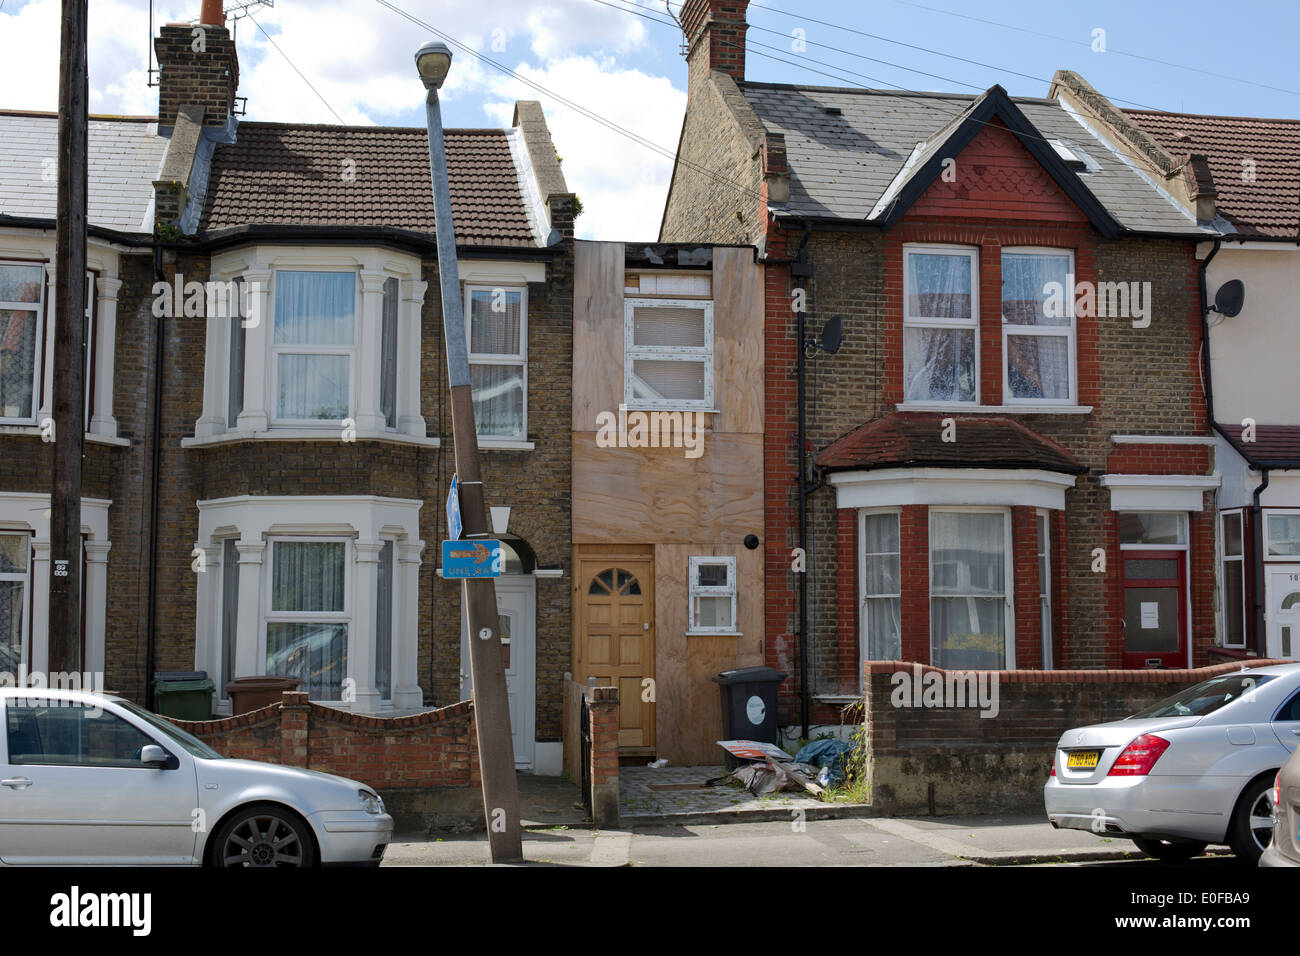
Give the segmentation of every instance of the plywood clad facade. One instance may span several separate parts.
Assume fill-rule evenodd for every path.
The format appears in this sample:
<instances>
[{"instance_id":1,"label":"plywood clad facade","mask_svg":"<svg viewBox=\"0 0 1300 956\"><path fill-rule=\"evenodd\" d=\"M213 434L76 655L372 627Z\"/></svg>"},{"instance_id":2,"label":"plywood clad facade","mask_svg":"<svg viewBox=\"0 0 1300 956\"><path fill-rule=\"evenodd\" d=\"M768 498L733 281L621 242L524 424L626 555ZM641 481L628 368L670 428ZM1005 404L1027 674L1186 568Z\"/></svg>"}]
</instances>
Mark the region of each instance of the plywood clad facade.
<instances>
[{"instance_id":1,"label":"plywood clad facade","mask_svg":"<svg viewBox=\"0 0 1300 956\"><path fill-rule=\"evenodd\" d=\"M676 764L715 764L722 759L715 742L722 732L719 688L710 678L724 669L762 664L764 547L750 551L742 544L747 534L763 535L763 276L750 248L714 248L712 269L714 412L707 414L702 453L692 458L685 448L600 447L597 442L598 414L619 412L623 389L625 247L618 243L577 242L575 251L572 521L576 567L584 567L612 546L645 547L653 557L653 674L656 698L653 709L655 752ZM689 634L688 564L692 555L736 557L737 635L711 636ZM582 620L586 595L575 590L574 621ZM575 629L575 662L582 654L579 629Z\"/></svg>"}]
</instances>

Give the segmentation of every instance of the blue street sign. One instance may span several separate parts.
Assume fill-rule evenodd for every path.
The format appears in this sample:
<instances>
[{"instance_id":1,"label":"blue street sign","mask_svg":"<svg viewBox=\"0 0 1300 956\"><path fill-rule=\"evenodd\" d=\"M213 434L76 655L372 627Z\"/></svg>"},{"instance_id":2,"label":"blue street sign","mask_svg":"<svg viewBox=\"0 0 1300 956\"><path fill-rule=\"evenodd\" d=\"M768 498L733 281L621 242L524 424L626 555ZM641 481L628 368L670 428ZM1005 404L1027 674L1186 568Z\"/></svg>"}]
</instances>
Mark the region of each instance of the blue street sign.
<instances>
[{"instance_id":1,"label":"blue street sign","mask_svg":"<svg viewBox=\"0 0 1300 956\"><path fill-rule=\"evenodd\" d=\"M463 530L463 526L461 518L457 476L453 475L446 503L446 510L448 521L448 530L449 538L454 541L460 538Z\"/></svg>"},{"instance_id":2,"label":"blue street sign","mask_svg":"<svg viewBox=\"0 0 1300 956\"><path fill-rule=\"evenodd\" d=\"M504 559L500 540L476 540L474 541L443 541L442 546L442 573L444 579L458 579L492 577L498 577L502 573Z\"/></svg>"}]
</instances>

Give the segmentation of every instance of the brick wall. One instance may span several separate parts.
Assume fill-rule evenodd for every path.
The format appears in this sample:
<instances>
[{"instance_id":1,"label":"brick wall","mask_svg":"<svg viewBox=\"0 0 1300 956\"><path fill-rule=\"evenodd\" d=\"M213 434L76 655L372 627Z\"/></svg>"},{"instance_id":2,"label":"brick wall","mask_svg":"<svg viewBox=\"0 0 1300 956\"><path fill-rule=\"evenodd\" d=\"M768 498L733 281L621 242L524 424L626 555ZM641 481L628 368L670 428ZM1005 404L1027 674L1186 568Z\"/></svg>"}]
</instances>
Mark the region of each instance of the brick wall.
<instances>
[{"instance_id":1,"label":"brick wall","mask_svg":"<svg viewBox=\"0 0 1300 956\"><path fill-rule=\"evenodd\" d=\"M900 673L912 684L915 674L937 673L946 681L950 672L903 662L874 662L866 664L865 736L868 780L873 808L887 814L928 813L932 803L936 813L1042 812L1042 789L1050 773L1055 746L1061 734L1070 728L1124 718L1203 679L1240 669L1236 663L1190 670L1073 670L981 672L996 675L996 716L982 718L979 706L955 707L894 706ZM1251 666L1263 666L1271 661L1254 661Z\"/></svg>"},{"instance_id":2,"label":"brick wall","mask_svg":"<svg viewBox=\"0 0 1300 956\"><path fill-rule=\"evenodd\" d=\"M239 68L234 41L225 27L213 25L193 27L188 24L167 24L162 27L154 43L157 60L160 70L159 85L160 89L158 123L164 127L173 125L178 109L189 104L204 107L203 125L225 127L234 106L234 97L238 86ZM193 49L198 40L193 31L202 29L202 50Z\"/></svg>"}]
</instances>

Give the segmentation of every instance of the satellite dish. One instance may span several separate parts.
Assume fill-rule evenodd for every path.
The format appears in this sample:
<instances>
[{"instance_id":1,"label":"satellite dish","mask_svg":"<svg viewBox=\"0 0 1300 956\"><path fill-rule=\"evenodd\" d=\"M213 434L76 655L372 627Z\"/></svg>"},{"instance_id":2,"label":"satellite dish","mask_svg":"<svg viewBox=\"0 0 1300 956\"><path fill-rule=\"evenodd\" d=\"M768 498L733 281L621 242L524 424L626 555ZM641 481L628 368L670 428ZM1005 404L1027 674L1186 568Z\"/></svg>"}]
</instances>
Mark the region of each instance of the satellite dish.
<instances>
[{"instance_id":1,"label":"satellite dish","mask_svg":"<svg viewBox=\"0 0 1300 956\"><path fill-rule=\"evenodd\" d=\"M829 354L835 354L843 344L844 338L842 316L836 315L828 320L823 328L820 343L823 350Z\"/></svg>"},{"instance_id":2,"label":"satellite dish","mask_svg":"<svg viewBox=\"0 0 1300 956\"><path fill-rule=\"evenodd\" d=\"M1241 279L1232 279L1220 286L1215 295L1215 301L1211 309L1227 317L1234 317L1239 314L1244 305L1245 287Z\"/></svg>"}]
</instances>

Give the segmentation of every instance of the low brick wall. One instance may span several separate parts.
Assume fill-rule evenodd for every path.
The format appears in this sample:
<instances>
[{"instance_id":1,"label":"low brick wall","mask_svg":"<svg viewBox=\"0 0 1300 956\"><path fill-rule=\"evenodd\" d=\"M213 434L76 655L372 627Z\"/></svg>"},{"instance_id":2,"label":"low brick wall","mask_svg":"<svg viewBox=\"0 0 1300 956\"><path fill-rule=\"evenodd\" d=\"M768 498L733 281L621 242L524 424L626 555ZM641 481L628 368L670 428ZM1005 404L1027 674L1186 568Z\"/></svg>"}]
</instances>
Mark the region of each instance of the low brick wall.
<instances>
[{"instance_id":1,"label":"low brick wall","mask_svg":"<svg viewBox=\"0 0 1300 956\"><path fill-rule=\"evenodd\" d=\"M574 681L566 672L564 687L563 764L566 773L575 784L581 785L582 773L581 708L585 697L589 708L591 749L587 771L590 778L590 799L593 823L596 827L617 828L619 816L619 760L618 743L619 709L618 687L586 685Z\"/></svg>"},{"instance_id":2,"label":"low brick wall","mask_svg":"<svg viewBox=\"0 0 1300 956\"><path fill-rule=\"evenodd\" d=\"M367 783L382 795L400 830L423 830L445 826L482 828L482 803L472 701L466 701L409 716L383 717L356 715L309 702L304 692L286 692L280 702L242 715L206 721L172 721L226 756L272 762L335 774Z\"/></svg>"},{"instance_id":3,"label":"low brick wall","mask_svg":"<svg viewBox=\"0 0 1300 956\"><path fill-rule=\"evenodd\" d=\"M1042 793L1060 734L1073 727L1120 719L1206 678L1240 669L1241 662L1196 669L951 672L907 662L868 662L865 666L865 700L866 770L873 807L885 815L1042 812ZM935 683L957 687L959 674L972 674L990 691L996 682L996 696L954 707L952 698L936 706ZM1253 668L1282 661L1258 660L1245 663Z\"/></svg>"}]
</instances>

